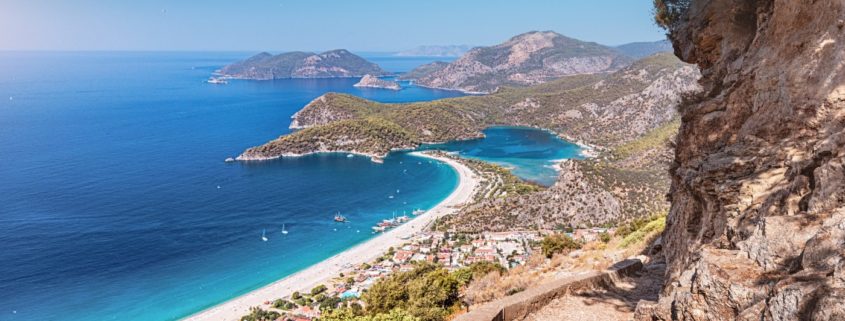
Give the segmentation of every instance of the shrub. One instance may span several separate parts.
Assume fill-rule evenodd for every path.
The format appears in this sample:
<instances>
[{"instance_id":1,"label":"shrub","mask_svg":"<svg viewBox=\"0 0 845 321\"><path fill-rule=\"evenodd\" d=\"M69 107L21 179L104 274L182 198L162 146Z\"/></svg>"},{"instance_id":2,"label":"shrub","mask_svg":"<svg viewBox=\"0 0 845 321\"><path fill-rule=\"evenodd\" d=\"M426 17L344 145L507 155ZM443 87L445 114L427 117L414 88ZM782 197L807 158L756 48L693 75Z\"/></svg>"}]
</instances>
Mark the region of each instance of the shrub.
<instances>
[{"instance_id":1,"label":"shrub","mask_svg":"<svg viewBox=\"0 0 845 321\"><path fill-rule=\"evenodd\" d=\"M285 310L290 310L296 307L297 306L293 303L289 301L282 299L278 299L273 302L273 307L278 309Z\"/></svg>"},{"instance_id":2,"label":"shrub","mask_svg":"<svg viewBox=\"0 0 845 321\"><path fill-rule=\"evenodd\" d=\"M599 234L599 237L600 241L604 243L608 243L611 239L611 235L607 232L603 232Z\"/></svg>"},{"instance_id":3,"label":"shrub","mask_svg":"<svg viewBox=\"0 0 845 321\"><path fill-rule=\"evenodd\" d=\"M377 282L366 292L362 296L363 301L367 303L367 313L372 316L389 313L395 309L402 309L424 321L439 321L444 319L458 301L458 293L459 283L454 276L440 266L428 263L418 263L413 270L394 274Z\"/></svg>"},{"instance_id":4,"label":"shrub","mask_svg":"<svg viewBox=\"0 0 845 321\"><path fill-rule=\"evenodd\" d=\"M322 284L315 287L311 290L311 295L314 296L321 293L325 292L327 289L328 288L324 285Z\"/></svg>"},{"instance_id":5,"label":"shrub","mask_svg":"<svg viewBox=\"0 0 845 321\"><path fill-rule=\"evenodd\" d=\"M581 245L570 237L564 234L554 234L545 237L541 242L541 246L542 252L547 258L552 258L555 254L560 253L566 252L577 249L580 249Z\"/></svg>"},{"instance_id":6,"label":"shrub","mask_svg":"<svg viewBox=\"0 0 845 321\"><path fill-rule=\"evenodd\" d=\"M522 265L509 271L505 274L495 271L483 276L477 278L471 282L464 292L463 300L468 304L472 305L487 302L507 295L511 295L525 290L535 284L537 277Z\"/></svg>"},{"instance_id":7,"label":"shrub","mask_svg":"<svg viewBox=\"0 0 845 321\"><path fill-rule=\"evenodd\" d=\"M267 311L262 309L258 307L251 307L248 315L242 317L240 321L272 321L277 319L281 316L279 313L272 311Z\"/></svg>"},{"instance_id":8,"label":"shrub","mask_svg":"<svg viewBox=\"0 0 845 321\"><path fill-rule=\"evenodd\" d=\"M655 23L662 28L671 30L680 19L681 16L686 13L691 3L691 0L654 0L654 15Z\"/></svg>"},{"instance_id":9,"label":"shrub","mask_svg":"<svg viewBox=\"0 0 845 321\"><path fill-rule=\"evenodd\" d=\"M625 236L620 244L620 246L624 248L641 242L651 235L662 232L665 228L666 220L666 216L658 216L645 224L640 228Z\"/></svg>"},{"instance_id":10,"label":"shrub","mask_svg":"<svg viewBox=\"0 0 845 321\"><path fill-rule=\"evenodd\" d=\"M488 262L477 262L456 271L452 273L461 286L469 284L473 280L487 275L493 272L505 273L506 269L499 264Z\"/></svg>"},{"instance_id":11,"label":"shrub","mask_svg":"<svg viewBox=\"0 0 845 321\"><path fill-rule=\"evenodd\" d=\"M362 315L356 312L355 309L349 308L345 308L341 309L336 309L327 313L323 314L320 320L323 321L420 321L420 318L413 315L405 310L397 308L385 313L380 313L373 315Z\"/></svg>"}]
</instances>

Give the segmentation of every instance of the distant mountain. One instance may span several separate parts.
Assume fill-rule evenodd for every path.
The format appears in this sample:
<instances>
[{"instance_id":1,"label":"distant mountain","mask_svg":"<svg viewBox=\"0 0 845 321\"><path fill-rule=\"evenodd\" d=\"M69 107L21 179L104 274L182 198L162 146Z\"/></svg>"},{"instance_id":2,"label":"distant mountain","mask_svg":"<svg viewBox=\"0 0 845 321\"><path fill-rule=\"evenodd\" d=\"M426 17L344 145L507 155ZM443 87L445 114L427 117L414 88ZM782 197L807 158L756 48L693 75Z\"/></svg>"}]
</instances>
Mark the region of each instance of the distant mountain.
<instances>
[{"instance_id":1,"label":"distant mountain","mask_svg":"<svg viewBox=\"0 0 845 321\"><path fill-rule=\"evenodd\" d=\"M659 40L661 41L647 42L637 42L625 44L615 47L617 50L626 55L633 58L638 59L652 55L661 52L673 52L673 48L671 42L667 40Z\"/></svg>"},{"instance_id":2,"label":"distant mountain","mask_svg":"<svg viewBox=\"0 0 845 321\"><path fill-rule=\"evenodd\" d=\"M327 78L350 77L360 77L368 74L376 76L389 74L377 65L366 60L344 49L338 49L317 54L308 52L292 52L275 55L263 52L244 60L225 66L216 72L223 76L241 79L266 80L292 78Z\"/></svg>"},{"instance_id":3,"label":"distant mountain","mask_svg":"<svg viewBox=\"0 0 845 321\"><path fill-rule=\"evenodd\" d=\"M430 46L420 46L412 49L399 52L394 55L399 56L416 56L439 57L458 57L464 54L473 47L466 45L432 45Z\"/></svg>"},{"instance_id":4,"label":"distant mountain","mask_svg":"<svg viewBox=\"0 0 845 321\"><path fill-rule=\"evenodd\" d=\"M501 44L489 47L476 47L449 65L417 79L417 84L434 88L449 89L477 93L490 93L502 86L526 86L545 82L568 75L597 73L615 71L631 63L632 59L611 48L595 43L572 39L550 31L539 32L535 31L516 36Z\"/></svg>"}]
</instances>

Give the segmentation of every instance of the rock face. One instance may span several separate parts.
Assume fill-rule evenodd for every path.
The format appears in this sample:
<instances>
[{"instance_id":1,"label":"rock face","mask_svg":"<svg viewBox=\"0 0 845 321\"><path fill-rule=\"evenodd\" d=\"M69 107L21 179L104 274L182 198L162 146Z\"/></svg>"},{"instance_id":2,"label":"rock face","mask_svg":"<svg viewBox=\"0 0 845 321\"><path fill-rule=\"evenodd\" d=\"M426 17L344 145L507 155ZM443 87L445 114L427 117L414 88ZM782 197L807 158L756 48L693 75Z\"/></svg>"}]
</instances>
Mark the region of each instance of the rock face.
<instances>
[{"instance_id":1,"label":"rock face","mask_svg":"<svg viewBox=\"0 0 845 321\"><path fill-rule=\"evenodd\" d=\"M531 32L516 36L504 43L495 46L474 48L457 60L446 67L419 79L418 84L429 87L464 91L478 93L489 93L504 85L517 86L526 86L544 82L567 75L596 73L616 70L630 63L631 59L624 56L614 49L597 44L572 39L550 31Z\"/></svg>"},{"instance_id":2,"label":"rock face","mask_svg":"<svg viewBox=\"0 0 845 321\"><path fill-rule=\"evenodd\" d=\"M663 238L668 271L662 295L657 303L641 303L637 312L639 320L845 320L845 40L845 0L794 1L790 0L708 0L674 1L664 0L657 3L675 4L681 14L669 27L676 54L684 61L698 64L702 72L703 94L681 106L682 121L672 170L671 208Z\"/></svg>"},{"instance_id":3,"label":"rock face","mask_svg":"<svg viewBox=\"0 0 845 321\"><path fill-rule=\"evenodd\" d=\"M256 55L247 59L224 67L216 72L222 76L240 79L263 80L294 78L326 78L349 77L360 77L367 74L380 76L388 74L378 66L344 49L339 49L318 54L303 52L292 52L280 54L275 56L265 52Z\"/></svg>"},{"instance_id":4,"label":"rock face","mask_svg":"<svg viewBox=\"0 0 845 321\"><path fill-rule=\"evenodd\" d=\"M396 90L401 90L401 86L397 82L384 80L378 78L378 77L368 74L367 74L357 83L352 86L358 87L377 88Z\"/></svg>"}]
</instances>

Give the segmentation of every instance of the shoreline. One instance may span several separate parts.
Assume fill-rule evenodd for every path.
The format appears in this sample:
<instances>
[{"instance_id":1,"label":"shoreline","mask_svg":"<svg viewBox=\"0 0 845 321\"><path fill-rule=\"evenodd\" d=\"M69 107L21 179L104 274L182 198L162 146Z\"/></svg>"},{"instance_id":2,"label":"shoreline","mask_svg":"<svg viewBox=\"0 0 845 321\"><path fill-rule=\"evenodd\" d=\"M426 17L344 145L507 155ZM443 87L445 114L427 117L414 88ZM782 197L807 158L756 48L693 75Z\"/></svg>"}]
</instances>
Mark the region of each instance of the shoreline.
<instances>
[{"instance_id":1,"label":"shoreline","mask_svg":"<svg viewBox=\"0 0 845 321\"><path fill-rule=\"evenodd\" d=\"M445 199L429 210L406 223L326 259L314 265L269 284L184 318L182 320L198 321L203 320L238 320L249 313L249 308L255 306L263 306L264 301L271 301L289 295L295 291L306 291L335 277L340 273L350 269L343 266L356 266L373 260L382 255L391 247L396 247L406 242L408 238L422 231L437 218L456 212L458 206L470 201L478 186L478 179L468 167L452 159L425 154L421 152L411 152L410 155L441 161L454 169L458 175L458 185Z\"/></svg>"}]
</instances>

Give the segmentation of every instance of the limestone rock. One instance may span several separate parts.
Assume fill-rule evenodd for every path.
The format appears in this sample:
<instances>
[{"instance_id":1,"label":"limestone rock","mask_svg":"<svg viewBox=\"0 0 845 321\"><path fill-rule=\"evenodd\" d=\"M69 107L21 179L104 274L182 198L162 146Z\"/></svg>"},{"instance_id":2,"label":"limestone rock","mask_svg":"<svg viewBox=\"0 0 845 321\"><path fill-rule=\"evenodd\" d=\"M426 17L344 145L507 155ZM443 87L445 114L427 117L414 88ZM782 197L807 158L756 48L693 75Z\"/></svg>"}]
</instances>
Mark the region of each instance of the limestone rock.
<instances>
[{"instance_id":1,"label":"limestone rock","mask_svg":"<svg viewBox=\"0 0 845 321\"><path fill-rule=\"evenodd\" d=\"M845 288L842 281L845 197L845 67L845 32L842 21L845 16L845 0L796 1L786 0L712 0L662 1L680 4L682 13L669 29L677 56L701 67L703 94L681 105L682 123L676 146L670 197L672 205L663 237L668 270L663 292L658 303L644 303L637 320L844 320L845 300L841 300ZM739 262L743 269L728 269Z\"/></svg>"}]
</instances>

